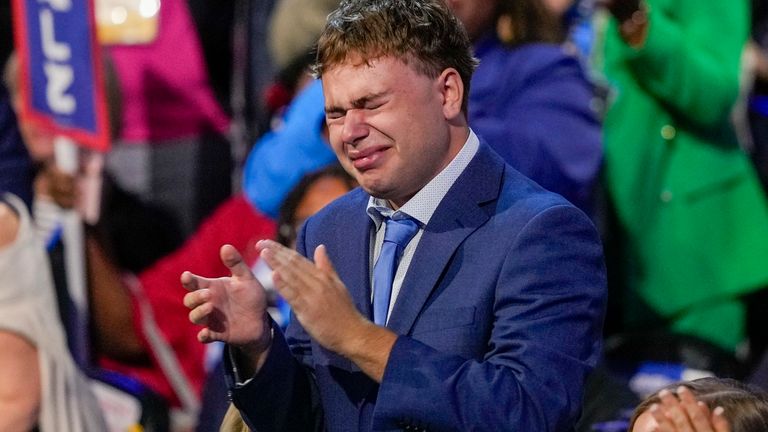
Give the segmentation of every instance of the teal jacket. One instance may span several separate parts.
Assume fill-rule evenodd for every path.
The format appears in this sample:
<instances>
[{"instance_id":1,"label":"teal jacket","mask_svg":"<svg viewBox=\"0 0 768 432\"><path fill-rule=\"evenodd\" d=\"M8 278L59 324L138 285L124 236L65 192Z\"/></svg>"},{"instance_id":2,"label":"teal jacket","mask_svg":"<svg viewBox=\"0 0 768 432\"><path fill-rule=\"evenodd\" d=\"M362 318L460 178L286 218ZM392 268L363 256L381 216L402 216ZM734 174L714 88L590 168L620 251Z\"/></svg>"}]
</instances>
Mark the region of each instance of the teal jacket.
<instances>
[{"instance_id":1,"label":"teal jacket","mask_svg":"<svg viewBox=\"0 0 768 432\"><path fill-rule=\"evenodd\" d=\"M750 162L738 145L731 123L731 112L738 98L742 53L749 31L749 6L747 1L724 2L720 0L649 0L649 22L647 40L637 50L626 45L619 36L616 23L610 22L605 35L603 72L612 90L604 126L605 148L605 178L626 238L627 255L632 269L626 284L674 330L703 337L727 348L734 348L743 337L744 313L740 295L768 286L768 204Z\"/></svg>"}]
</instances>

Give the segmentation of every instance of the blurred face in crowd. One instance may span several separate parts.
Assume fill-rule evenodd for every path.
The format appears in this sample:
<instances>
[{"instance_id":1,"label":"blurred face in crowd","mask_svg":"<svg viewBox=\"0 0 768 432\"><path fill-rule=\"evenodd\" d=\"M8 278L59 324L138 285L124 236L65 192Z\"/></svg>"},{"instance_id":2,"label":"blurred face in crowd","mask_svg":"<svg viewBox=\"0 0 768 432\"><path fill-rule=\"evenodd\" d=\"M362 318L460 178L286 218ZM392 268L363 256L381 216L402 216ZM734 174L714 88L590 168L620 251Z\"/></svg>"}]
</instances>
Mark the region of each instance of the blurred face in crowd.
<instances>
[{"instance_id":1,"label":"blurred face in crowd","mask_svg":"<svg viewBox=\"0 0 768 432\"><path fill-rule=\"evenodd\" d=\"M449 7L462 23L466 30L470 39L474 41L484 33L490 29L495 29L495 22L497 15L498 0L447 0L446 2Z\"/></svg>"},{"instance_id":2,"label":"blurred face in crowd","mask_svg":"<svg viewBox=\"0 0 768 432\"><path fill-rule=\"evenodd\" d=\"M558 17L564 15L567 10L574 4L574 0L544 0L543 2L546 7L553 13Z\"/></svg>"},{"instance_id":3,"label":"blurred face in crowd","mask_svg":"<svg viewBox=\"0 0 768 432\"><path fill-rule=\"evenodd\" d=\"M16 55L12 54L7 61L3 69L3 81L9 93L10 102L13 109L17 115L18 127L25 145L27 148L31 158L36 162L46 162L54 160L54 135L31 120L21 115L21 97L18 80L19 72L19 61Z\"/></svg>"},{"instance_id":4,"label":"blurred face in crowd","mask_svg":"<svg viewBox=\"0 0 768 432\"><path fill-rule=\"evenodd\" d=\"M336 199L350 191L349 186L339 178L329 176L325 176L318 179L311 185L298 205L295 212L294 217L298 226L311 216Z\"/></svg>"},{"instance_id":5,"label":"blurred face in crowd","mask_svg":"<svg viewBox=\"0 0 768 432\"><path fill-rule=\"evenodd\" d=\"M53 135L46 130L29 121L19 121L19 128L24 142L32 159L37 162L48 162L54 159L54 143Z\"/></svg>"},{"instance_id":6,"label":"blurred face in crowd","mask_svg":"<svg viewBox=\"0 0 768 432\"><path fill-rule=\"evenodd\" d=\"M466 134L461 141L451 139L449 123L461 116L461 99L463 88L458 72L451 68L445 69L437 78L430 78L394 56L384 56L365 61L353 54L343 62L334 65L324 73L322 78L327 120L331 144L341 164L370 195L390 201L394 208L400 207L447 165L458 152L466 139Z\"/></svg>"},{"instance_id":7,"label":"blurred face in crowd","mask_svg":"<svg viewBox=\"0 0 768 432\"><path fill-rule=\"evenodd\" d=\"M339 178L329 176L325 176L320 178L311 184L296 208L294 215L294 221L293 232L296 233L304 222L311 216L336 199L350 191L349 186ZM289 247L295 248L295 234Z\"/></svg>"}]
</instances>

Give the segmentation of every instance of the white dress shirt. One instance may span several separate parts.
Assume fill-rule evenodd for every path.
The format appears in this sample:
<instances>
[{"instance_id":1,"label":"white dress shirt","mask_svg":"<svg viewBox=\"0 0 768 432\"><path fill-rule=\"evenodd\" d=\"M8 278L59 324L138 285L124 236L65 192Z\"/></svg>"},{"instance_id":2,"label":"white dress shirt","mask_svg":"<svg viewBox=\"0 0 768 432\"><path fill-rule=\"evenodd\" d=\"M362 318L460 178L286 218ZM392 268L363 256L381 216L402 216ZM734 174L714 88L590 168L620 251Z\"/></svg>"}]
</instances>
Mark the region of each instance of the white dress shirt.
<instances>
[{"instance_id":1,"label":"white dress shirt","mask_svg":"<svg viewBox=\"0 0 768 432\"><path fill-rule=\"evenodd\" d=\"M402 212L416 220L419 226L419 230L405 248L394 278L388 311L388 319L398 297L402 283L421 238L425 227L429 222L436 209L454 183L465 169L479 148L479 139L471 129L468 138L461 150L445 168L398 210L393 210L387 200L371 197L366 210L375 225L375 239L369 267L371 271L371 287L373 277L372 270L382 247L384 236L384 220L388 217L395 219L403 218Z\"/></svg>"}]
</instances>

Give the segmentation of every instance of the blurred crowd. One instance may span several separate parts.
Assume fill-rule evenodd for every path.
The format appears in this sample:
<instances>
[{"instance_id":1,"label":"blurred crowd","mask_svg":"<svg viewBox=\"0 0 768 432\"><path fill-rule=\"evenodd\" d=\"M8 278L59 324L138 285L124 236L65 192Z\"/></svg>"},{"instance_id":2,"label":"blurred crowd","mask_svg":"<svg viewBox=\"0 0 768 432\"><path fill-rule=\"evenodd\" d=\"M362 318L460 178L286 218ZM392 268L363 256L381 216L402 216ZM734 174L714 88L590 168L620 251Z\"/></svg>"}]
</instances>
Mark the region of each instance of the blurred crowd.
<instances>
[{"instance_id":1,"label":"blurred crowd","mask_svg":"<svg viewBox=\"0 0 768 432\"><path fill-rule=\"evenodd\" d=\"M0 345L0 431L218 430L229 404L221 367L222 345L201 345L182 301L185 291L178 279L184 270L213 277L229 274L218 256L222 244L234 245L269 291L271 270L256 256L255 242L271 238L291 246L303 220L357 185L339 166L327 142L322 86L310 73L315 39L338 0L279 0L216 2L201 0L162 0L143 22L139 33L118 22L99 23L111 136L109 152L80 149L76 171L63 170L57 156L58 136L22 113L19 57L14 53L10 2L0 5L0 63L4 69L0 94ZM603 238L609 281L603 360L588 381L580 430L630 431L632 410L641 400L676 382L717 376L768 390L768 138L768 1L745 2L650 0L445 0L466 28L479 63L469 89L468 121L474 132L517 170L572 202L592 219ZM86 297L84 308L72 291L70 261L81 253ZM270 292L270 313L277 324L286 325L291 311L276 293ZM81 225L82 251L73 250L63 222L74 215ZM124 8L152 2L95 0L97 8ZM706 382L689 388L698 396L708 390Z\"/></svg>"}]
</instances>

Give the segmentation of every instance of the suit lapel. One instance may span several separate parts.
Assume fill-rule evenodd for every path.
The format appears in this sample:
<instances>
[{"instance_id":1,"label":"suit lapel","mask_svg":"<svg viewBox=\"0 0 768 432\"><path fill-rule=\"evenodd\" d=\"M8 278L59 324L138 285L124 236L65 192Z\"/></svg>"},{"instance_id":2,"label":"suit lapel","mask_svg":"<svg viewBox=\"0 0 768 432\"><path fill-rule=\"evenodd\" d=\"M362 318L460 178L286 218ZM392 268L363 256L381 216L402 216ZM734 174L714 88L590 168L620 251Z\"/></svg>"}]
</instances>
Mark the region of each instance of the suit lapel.
<instances>
[{"instance_id":1,"label":"suit lapel","mask_svg":"<svg viewBox=\"0 0 768 432\"><path fill-rule=\"evenodd\" d=\"M362 314L367 317L372 317L371 305L370 268L369 255L371 240L372 222L366 211L368 195L359 189L354 192L356 194L354 204L346 216L335 219L333 228L326 231L335 237L324 240L326 245L334 245L335 247L330 256L340 278L347 288L355 305Z\"/></svg>"},{"instance_id":2,"label":"suit lapel","mask_svg":"<svg viewBox=\"0 0 768 432\"><path fill-rule=\"evenodd\" d=\"M497 199L505 163L486 145L482 143L478 152L448 192L438 207L424 231L405 278L387 326L398 334L408 333L458 247L467 237L489 219L489 212L483 209L482 204Z\"/></svg>"}]
</instances>

